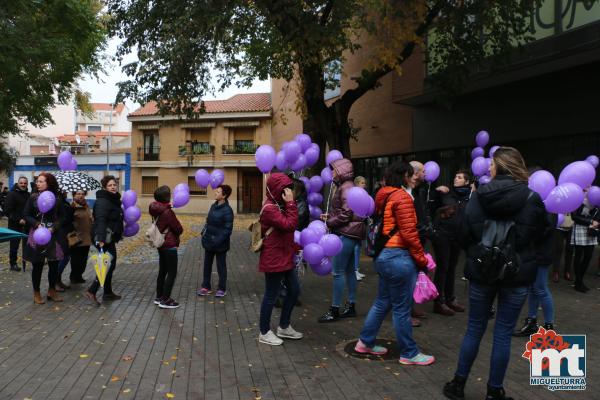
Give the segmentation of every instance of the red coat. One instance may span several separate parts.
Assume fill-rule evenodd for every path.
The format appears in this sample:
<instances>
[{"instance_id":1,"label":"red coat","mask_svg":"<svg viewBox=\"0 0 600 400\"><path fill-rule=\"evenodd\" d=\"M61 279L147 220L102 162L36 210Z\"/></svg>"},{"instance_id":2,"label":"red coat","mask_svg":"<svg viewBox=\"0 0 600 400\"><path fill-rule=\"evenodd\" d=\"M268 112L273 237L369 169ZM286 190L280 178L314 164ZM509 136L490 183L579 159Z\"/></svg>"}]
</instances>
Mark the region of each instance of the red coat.
<instances>
[{"instance_id":1,"label":"red coat","mask_svg":"<svg viewBox=\"0 0 600 400\"><path fill-rule=\"evenodd\" d=\"M158 218L157 226L161 233L168 229L163 246L159 249L169 249L178 247L180 243L180 236L183 232L183 229L173 210L172 209L170 204L153 201L149 207L149 213L154 218Z\"/></svg>"},{"instance_id":2,"label":"red coat","mask_svg":"<svg viewBox=\"0 0 600 400\"><path fill-rule=\"evenodd\" d=\"M282 198L283 189L286 187L292 187L293 181L288 177L281 173L273 173L269 178L267 182L267 198L264 203L260 219L263 237L270 227L274 228L272 232L263 240L263 246L260 253L259 262L259 272L280 272L289 270L294 268L293 258L297 248L294 242L294 234L298 221L298 211L295 201L285 203Z\"/></svg>"}]
</instances>

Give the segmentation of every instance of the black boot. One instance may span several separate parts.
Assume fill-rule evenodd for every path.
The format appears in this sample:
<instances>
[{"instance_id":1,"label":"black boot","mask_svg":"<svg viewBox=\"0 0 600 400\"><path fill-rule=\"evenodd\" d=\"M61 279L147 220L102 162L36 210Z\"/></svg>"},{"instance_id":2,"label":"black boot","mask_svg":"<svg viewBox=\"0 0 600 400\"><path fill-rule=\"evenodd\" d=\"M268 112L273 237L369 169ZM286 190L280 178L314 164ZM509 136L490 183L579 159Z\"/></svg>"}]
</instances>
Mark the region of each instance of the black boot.
<instances>
[{"instance_id":1,"label":"black boot","mask_svg":"<svg viewBox=\"0 0 600 400\"><path fill-rule=\"evenodd\" d=\"M488 385L487 390L486 400L515 400L511 397L507 397L503 388L493 388Z\"/></svg>"},{"instance_id":2,"label":"black boot","mask_svg":"<svg viewBox=\"0 0 600 400\"><path fill-rule=\"evenodd\" d=\"M461 377L455 375L452 381L446 383L443 390L444 395L448 398L452 400L462 400L465 398L464 393L464 389L466 381L466 378Z\"/></svg>"},{"instance_id":3,"label":"black boot","mask_svg":"<svg viewBox=\"0 0 600 400\"><path fill-rule=\"evenodd\" d=\"M20 271L20 268L15 264L11 264L10 266L10 270L13 271Z\"/></svg>"},{"instance_id":4,"label":"black boot","mask_svg":"<svg viewBox=\"0 0 600 400\"><path fill-rule=\"evenodd\" d=\"M538 329L537 320L536 318L532 318L528 317L529 318L526 318L524 326L520 329L513 333L513 336L518 337L527 337L537 332Z\"/></svg>"},{"instance_id":5,"label":"black boot","mask_svg":"<svg viewBox=\"0 0 600 400\"><path fill-rule=\"evenodd\" d=\"M332 307L334 306L330 307L329 311L327 312L318 319L318 322L322 323L327 322L332 322L337 320L340 318L339 311L339 307Z\"/></svg>"},{"instance_id":6,"label":"black boot","mask_svg":"<svg viewBox=\"0 0 600 400\"><path fill-rule=\"evenodd\" d=\"M554 330L554 326L553 323L551 323L546 322L543 326L545 330Z\"/></svg>"},{"instance_id":7,"label":"black boot","mask_svg":"<svg viewBox=\"0 0 600 400\"><path fill-rule=\"evenodd\" d=\"M348 304L347 304L344 310L340 315L339 317L342 318L356 317L355 304L356 303L350 303Z\"/></svg>"}]
</instances>

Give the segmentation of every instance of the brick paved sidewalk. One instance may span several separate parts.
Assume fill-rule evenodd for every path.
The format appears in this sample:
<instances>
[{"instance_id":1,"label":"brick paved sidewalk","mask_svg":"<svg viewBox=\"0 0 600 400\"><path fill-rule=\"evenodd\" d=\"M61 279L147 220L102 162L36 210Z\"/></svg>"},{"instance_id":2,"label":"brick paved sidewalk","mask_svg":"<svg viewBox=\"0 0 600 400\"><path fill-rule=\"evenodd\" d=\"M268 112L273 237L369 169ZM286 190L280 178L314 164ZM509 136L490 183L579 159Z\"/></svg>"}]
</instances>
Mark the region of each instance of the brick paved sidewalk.
<instances>
[{"instance_id":1,"label":"brick paved sidewalk","mask_svg":"<svg viewBox=\"0 0 600 400\"><path fill-rule=\"evenodd\" d=\"M89 304L80 294L82 287L66 292L64 303L48 303L39 307L32 303L30 274L0 271L0 399L250 399L442 399L441 386L452 376L457 358L457 349L465 330L466 314L450 318L431 314L415 332L416 341L426 353L434 354L438 361L431 367L404 367L394 361L365 360L347 356L341 349L346 341L356 338L375 293L376 278L369 263L364 264L365 280L359 284L358 318L324 325L315 321L330 305L331 277L318 277L308 271L303 280L302 305L293 314L293 326L305 334L305 339L275 347L259 344L257 323L264 282L262 274L256 273L256 255L246 250L249 238L246 232L235 232L229 257L228 296L222 299L196 297L195 293L200 277L202 254L198 239L190 241L180 260L180 268L173 295L182 305L178 310L163 310L152 304L157 268L154 255L149 253L146 264L118 264L114 280L115 292L125 295L122 300L96 307ZM600 360L594 347L600 332L599 278L589 275L587 284L595 289L586 295L578 294L563 281L551 285L555 297L558 333L586 333L590 349L587 353L588 389L584 392L551 392L544 388L529 386L529 364L521 357L525 339L514 339L506 387L509 395L519 399L590 399L599 397ZM491 329L485 338L467 388L467 399L484 399L491 345ZM394 338L389 317L381 329L381 338ZM464 301L467 285L458 279L458 294ZM88 270L85 277L91 280L94 271Z\"/></svg>"}]
</instances>

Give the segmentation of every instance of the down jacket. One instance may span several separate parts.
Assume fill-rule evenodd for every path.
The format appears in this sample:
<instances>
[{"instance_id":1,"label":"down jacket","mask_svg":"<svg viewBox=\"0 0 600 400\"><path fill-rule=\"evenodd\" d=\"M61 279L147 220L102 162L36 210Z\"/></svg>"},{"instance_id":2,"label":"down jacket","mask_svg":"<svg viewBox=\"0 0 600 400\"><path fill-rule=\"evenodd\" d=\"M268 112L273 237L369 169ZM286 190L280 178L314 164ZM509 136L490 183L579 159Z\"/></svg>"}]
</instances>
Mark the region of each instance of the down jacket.
<instances>
[{"instance_id":1,"label":"down jacket","mask_svg":"<svg viewBox=\"0 0 600 400\"><path fill-rule=\"evenodd\" d=\"M498 175L489 183L479 187L477 191L473 193L465 211L465 220L463 226L463 240L466 246L466 256L465 277L470 280L482 284L486 284L481 276L476 259L479 253L478 249L482 236L485 220L511 220L515 222L516 228L516 250L521 262L519 273L511 279L504 279L500 285L509 287L528 286L535 281L537 273L537 267L535 243L540 240L548 224L545 208L539 195L529 189L526 182L515 181L511 176Z\"/></svg>"},{"instance_id":2,"label":"down jacket","mask_svg":"<svg viewBox=\"0 0 600 400\"><path fill-rule=\"evenodd\" d=\"M180 223L172 209L170 204L153 201L149 207L149 213L154 219L158 218L157 223L157 227L159 231L164 233L166 231L164 244L159 249L163 250L166 249L177 248L180 243L180 236L183 232L183 229Z\"/></svg>"},{"instance_id":3,"label":"down jacket","mask_svg":"<svg viewBox=\"0 0 600 400\"><path fill-rule=\"evenodd\" d=\"M365 227L363 219L355 215L349 207L348 208L346 197L349 190L354 187L353 178L353 167L351 161L347 159L340 159L333 162L331 166L338 175L334 179L334 183L336 188L331 200L330 208L328 214L327 225L334 233L354 239L363 240L365 235Z\"/></svg>"},{"instance_id":4,"label":"down jacket","mask_svg":"<svg viewBox=\"0 0 600 400\"><path fill-rule=\"evenodd\" d=\"M205 229L202 236L202 244L205 250L217 253L229 251L230 245L230 239L233 229L234 214L232 209L226 200L222 205L217 202L213 203L209 211L206 222Z\"/></svg>"},{"instance_id":5,"label":"down jacket","mask_svg":"<svg viewBox=\"0 0 600 400\"><path fill-rule=\"evenodd\" d=\"M113 193L103 189L96 192L96 201L93 208L93 215L92 240L95 242L102 242L107 243L107 234L110 229L111 232L110 239L110 243L116 243L122 239L123 231L123 211L121 207L121 198L120 193Z\"/></svg>"},{"instance_id":6,"label":"down jacket","mask_svg":"<svg viewBox=\"0 0 600 400\"><path fill-rule=\"evenodd\" d=\"M383 210L383 233L389 235L395 227L396 230L387 243L385 248L402 248L408 250L418 267L422 268L426 266L427 262L417 229L417 220L413 198L405 189L387 186L378 191L375 199L376 211L379 215Z\"/></svg>"},{"instance_id":7,"label":"down jacket","mask_svg":"<svg viewBox=\"0 0 600 400\"><path fill-rule=\"evenodd\" d=\"M272 231L268 236L264 238L259 260L259 272L283 272L294 268L293 258L297 248L294 242L294 232L298 223L298 210L295 201L288 202L284 202L282 198L283 190L287 187L292 188L293 182L289 177L284 174L278 173L272 173L267 182L267 196L262 208L260 219L262 236L264 237L268 229L272 227Z\"/></svg>"}]
</instances>

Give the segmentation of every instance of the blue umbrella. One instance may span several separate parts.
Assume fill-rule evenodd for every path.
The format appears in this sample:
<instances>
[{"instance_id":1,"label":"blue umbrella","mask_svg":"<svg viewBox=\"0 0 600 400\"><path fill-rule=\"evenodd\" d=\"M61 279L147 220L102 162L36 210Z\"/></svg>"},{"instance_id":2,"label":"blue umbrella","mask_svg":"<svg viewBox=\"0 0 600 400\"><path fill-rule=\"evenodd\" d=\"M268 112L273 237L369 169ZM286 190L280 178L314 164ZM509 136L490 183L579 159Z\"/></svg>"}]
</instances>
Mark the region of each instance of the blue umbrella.
<instances>
[{"instance_id":1,"label":"blue umbrella","mask_svg":"<svg viewBox=\"0 0 600 400\"><path fill-rule=\"evenodd\" d=\"M4 228L0 228L0 242L5 242L14 239L25 237L29 236L27 235L10 229Z\"/></svg>"}]
</instances>

